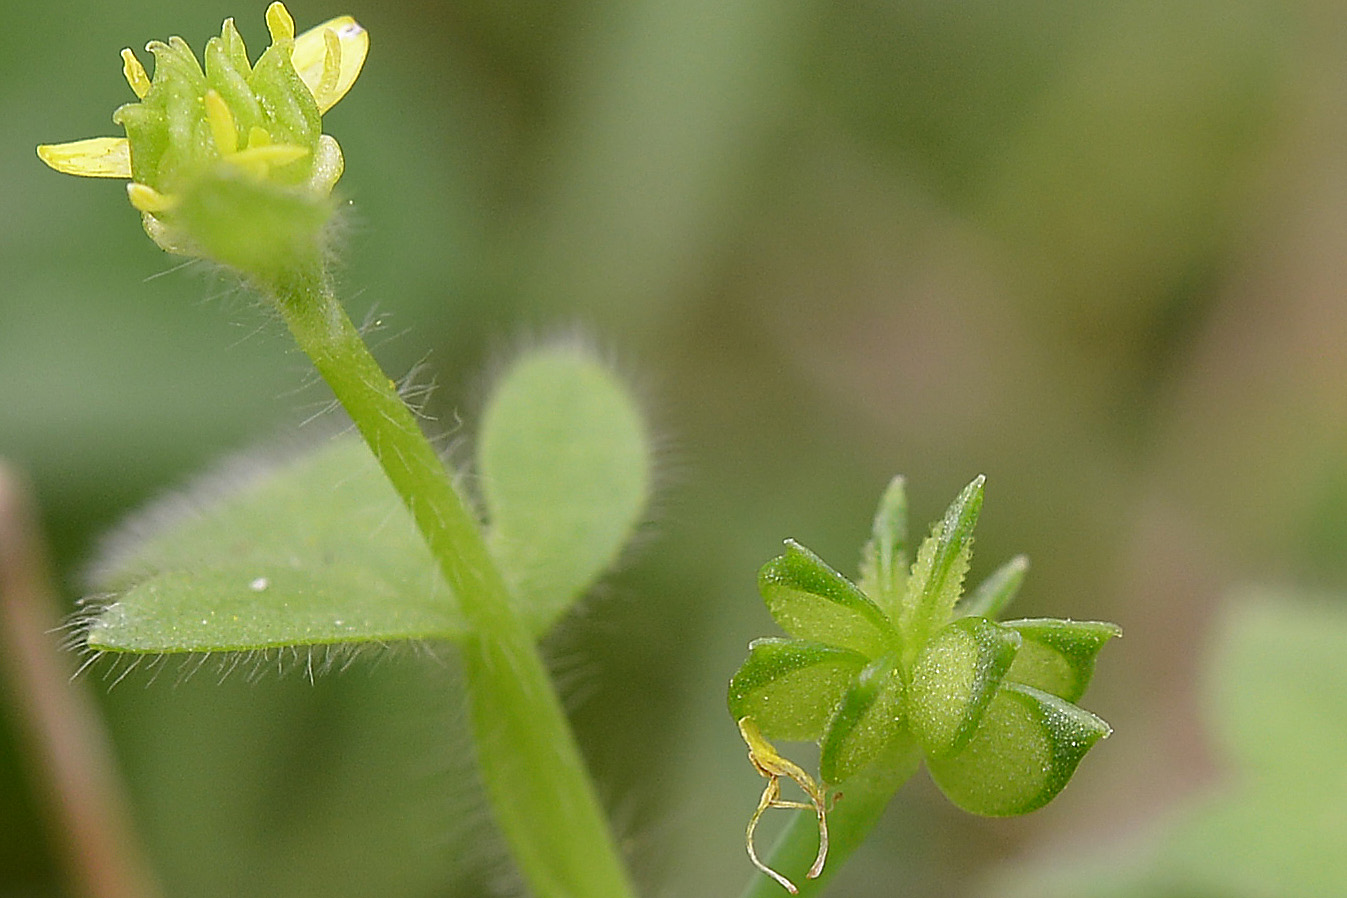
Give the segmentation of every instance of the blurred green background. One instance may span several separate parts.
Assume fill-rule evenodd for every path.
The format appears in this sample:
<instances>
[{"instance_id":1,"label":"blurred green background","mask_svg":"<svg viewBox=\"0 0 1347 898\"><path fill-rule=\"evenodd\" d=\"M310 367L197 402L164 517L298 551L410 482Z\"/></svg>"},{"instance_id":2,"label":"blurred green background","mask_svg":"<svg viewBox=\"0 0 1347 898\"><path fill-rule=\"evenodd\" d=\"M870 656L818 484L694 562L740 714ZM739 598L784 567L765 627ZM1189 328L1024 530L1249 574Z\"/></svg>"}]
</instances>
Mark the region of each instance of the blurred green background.
<instances>
[{"instance_id":1,"label":"blurred green background","mask_svg":"<svg viewBox=\"0 0 1347 898\"><path fill-rule=\"evenodd\" d=\"M957 813L919 774L836 884L839 896L996 894L1002 867L1114 844L1227 775L1208 741L1196 678L1231 585L1254 580L1325 591L1347 589L1347 16L1340 4L1262 0L872 0L839 4L788 0L468 0L332 7L305 0L290 5L300 28L348 11L372 32L372 51L357 87L324 121L347 155L344 293L354 318L382 321L376 352L395 376L423 361L438 385L429 409L452 440L468 439L489 373L518 346L557 334L586 333L640 388L661 448L661 489L649 529L623 569L547 645L644 895L732 895L749 876L742 829L761 789L724 707L725 685L752 638L775 631L754 590L755 570L792 536L849 572L886 479L905 472L918 527L977 472L989 475L974 576L1023 551L1034 562L1017 613L1117 620L1127 636L1106 651L1087 705L1117 727L1053 805L1024 819L991 822ZM266 44L262 2L7 3L0 46L0 452L34 480L64 595L73 602L100 535L143 501L181 487L219 457L287 435L326 402L281 329L225 276L166 257L145 237L119 183L60 177L37 161L33 145L117 132L108 116L129 98L117 51L179 33L197 49L232 14L255 55ZM311 685L301 674L131 676L114 688L93 675L149 848L170 896L460 896L517 891L474 784L450 651L371 654ZM11 715L0 717L0 896L66 895Z\"/></svg>"}]
</instances>

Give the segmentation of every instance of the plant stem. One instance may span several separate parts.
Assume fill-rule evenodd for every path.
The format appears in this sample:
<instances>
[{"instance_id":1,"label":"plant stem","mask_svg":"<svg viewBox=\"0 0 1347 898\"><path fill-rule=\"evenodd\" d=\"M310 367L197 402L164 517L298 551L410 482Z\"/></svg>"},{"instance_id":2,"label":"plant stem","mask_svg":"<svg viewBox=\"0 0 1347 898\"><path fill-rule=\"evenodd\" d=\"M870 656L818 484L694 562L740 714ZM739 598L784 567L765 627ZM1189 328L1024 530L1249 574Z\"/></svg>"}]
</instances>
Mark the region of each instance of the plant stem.
<instances>
[{"instance_id":1,"label":"plant stem","mask_svg":"<svg viewBox=\"0 0 1347 898\"><path fill-rule=\"evenodd\" d=\"M814 813L798 811L773 845L766 860L768 866L790 878L798 889L801 898L818 895L875 826L896 790L915 772L920 756L915 750L892 764L876 765L880 772L854 777L846 783L844 791L828 814L829 844L828 857L820 876L811 880L802 878L818 851L818 827ZM741 898L781 898L787 894L780 885L765 875L755 871L753 877L741 894Z\"/></svg>"},{"instance_id":2,"label":"plant stem","mask_svg":"<svg viewBox=\"0 0 1347 898\"><path fill-rule=\"evenodd\" d=\"M634 894L611 837L576 742L534 642L511 605L508 589L484 542L476 518L454 488L448 471L389 379L380 368L334 295L322 264L315 262L270 285L269 293L297 341L347 411L413 517L471 627L471 635L461 643L478 764L497 820L527 881L538 898L629 898Z\"/></svg>"}]
</instances>

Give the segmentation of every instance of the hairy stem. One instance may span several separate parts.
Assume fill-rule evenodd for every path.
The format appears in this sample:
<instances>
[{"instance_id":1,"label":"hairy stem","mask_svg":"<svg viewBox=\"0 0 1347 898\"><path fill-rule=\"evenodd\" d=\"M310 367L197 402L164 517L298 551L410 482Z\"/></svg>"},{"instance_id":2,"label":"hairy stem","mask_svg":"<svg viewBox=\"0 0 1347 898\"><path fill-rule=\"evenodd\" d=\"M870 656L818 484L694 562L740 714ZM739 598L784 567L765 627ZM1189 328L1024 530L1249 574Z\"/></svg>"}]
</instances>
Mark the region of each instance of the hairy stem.
<instances>
[{"instance_id":1,"label":"hairy stem","mask_svg":"<svg viewBox=\"0 0 1347 898\"><path fill-rule=\"evenodd\" d=\"M530 887L541 898L629 898L634 894L614 845L576 743L535 644L512 607L507 587L486 546L475 516L453 486L451 476L392 383L378 365L334 295L322 266L314 263L271 285L268 292L300 345L341 402L409 510L471 626L472 634L461 645L477 758L495 816Z\"/></svg>"}]
</instances>

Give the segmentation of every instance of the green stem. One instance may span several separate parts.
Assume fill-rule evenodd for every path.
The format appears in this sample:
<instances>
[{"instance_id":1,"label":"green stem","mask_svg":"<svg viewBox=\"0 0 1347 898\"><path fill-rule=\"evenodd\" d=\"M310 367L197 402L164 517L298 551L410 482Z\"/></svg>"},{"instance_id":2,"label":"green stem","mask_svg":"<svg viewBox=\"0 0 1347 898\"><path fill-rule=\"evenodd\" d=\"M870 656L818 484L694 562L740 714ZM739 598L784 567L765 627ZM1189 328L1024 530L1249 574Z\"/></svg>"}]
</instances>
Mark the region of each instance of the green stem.
<instances>
[{"instance_id":1,"label":"green stem","mask_svg":"<svg viewBox=\"0 0 1347 898\"><path fill-rule=\"evenodd\" d=\"M485 544L475 517L452 485L450 475L393 384L378 365L334 295L322 265L314 263L272 284L268 291L295 338L345 408L412 515L473 630L461 646L478 762L497 821L534 893L542 898L629 898L634 894L618 855L574 737L536 647L510 603L508 589Z\"/></svg>"},{"instance_id":2,"label":"green stem","mask_svg":"<svg viewBox=\"0 0 1347 898\"><path fill-rule=\"evenodd\" d=\"M812 880L802 878L818 851L818 820L812 812L798 811L773 845L765 860L768 866L788 877L797 887L802 898L818 895L874 828L896 790L915 772L921 755L911 750L894 764L882 765L882 772L854 777L845 784L842 794L828 814L829 850L826 862L820 876ZM756 870L740 898L781 898L787 894L779 884Z\"/></svg>"}]
</instances>

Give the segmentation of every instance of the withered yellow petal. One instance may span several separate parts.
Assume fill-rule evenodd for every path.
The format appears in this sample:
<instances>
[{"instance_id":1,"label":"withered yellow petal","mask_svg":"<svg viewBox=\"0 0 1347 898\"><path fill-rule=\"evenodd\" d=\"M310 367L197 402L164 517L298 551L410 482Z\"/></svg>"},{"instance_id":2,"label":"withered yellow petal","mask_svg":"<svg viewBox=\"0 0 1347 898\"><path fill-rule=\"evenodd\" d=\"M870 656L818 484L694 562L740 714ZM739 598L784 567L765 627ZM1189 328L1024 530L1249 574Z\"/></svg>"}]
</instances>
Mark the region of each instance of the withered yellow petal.
<instances>
[{"instance_id":1,"label":"withered yellow petal","mask_svg":"<svg viewBox=\"0 0 1347 898\"><path fill-rule=\"evenodd\" d=\"M368 32L349 15L334 18L306 31L295 39L292 62L296 71L313 94L321 112L325 113L346 94L359 75L368 52L369 44ZM334 62L338 66L334 83L329 75L325 85L324 72L329 57L328 40L323 33L328 29L335 34L340 50Z\"/></svg>"},{"instance_id":2,"label":"withered yellow petal","mask_svg":"<svg viewBox=\"0 0 1347 898\"><path fill-rule=\"evenodd\" d=\"M132 174L128 140L124 137L99 137L52 145L41 145L37 147L38 156L52 168L60 172L79 176L130 179Z\"/></svg>"}]
</instances>

